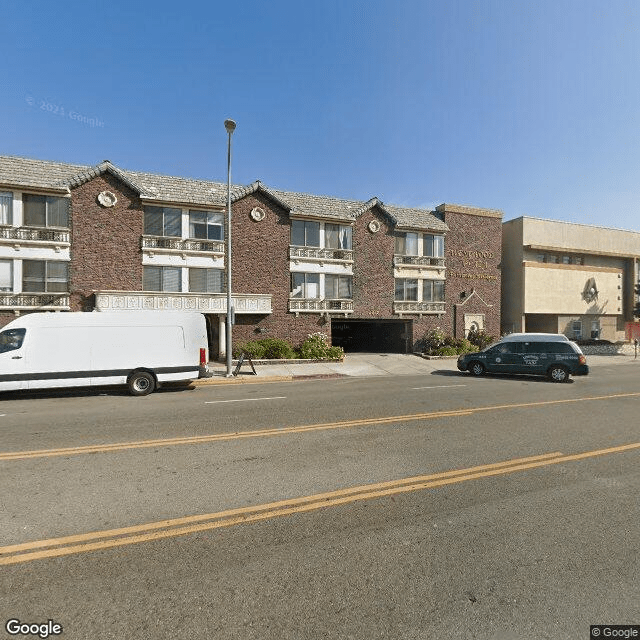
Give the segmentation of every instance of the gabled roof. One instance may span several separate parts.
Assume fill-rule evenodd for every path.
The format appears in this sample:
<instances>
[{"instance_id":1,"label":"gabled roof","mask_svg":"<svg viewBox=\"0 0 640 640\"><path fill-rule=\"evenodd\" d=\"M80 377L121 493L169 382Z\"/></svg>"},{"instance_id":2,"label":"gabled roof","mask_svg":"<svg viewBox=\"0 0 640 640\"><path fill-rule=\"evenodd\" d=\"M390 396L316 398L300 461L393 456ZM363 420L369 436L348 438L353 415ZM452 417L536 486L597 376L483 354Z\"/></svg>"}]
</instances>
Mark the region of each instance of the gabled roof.
<instances>
[{"instance_id":1,"label":"gabled roof","mask_svg":"<svg viewBox=\"0 0 640 640\"><path fill-rule=\"evenodd\" d=\"M279 199L289 204L291 215L340 220L350 222L356 219L356 211L360 209L362 202L360 201L343 199L333 197L308 194L272 189L271 192Z\"/></svg>"},{"instance_id":2,"label":"gabled roof","mask_svg":"<svg viewBox=\"0 0 640 640\"><path fill-rule=\"evenodd\" d=\"M118 167L108 160L93 166L44 161L11 156L0 156L0 185L66 193L98 176L108 173L119 179L140 196L141 200L150 204L157 203L210 206L221 208L227 204L227 183L126 170ZM392 225L401 230L428 230L446 232L449 228L435 213L427 210L386 205L376 197L364 201L286 191L269 188L258 180L248 185L232 185L232 201L235 202L253 193L260 193L274 201L292 216L351 222L370 209L377 207L388 217Z\"/></svg>"},{"instance_id":3,"label":"gabled roof","mask_svg":"<svg viewBox=\"0 0 640 640\"><path fill-rule=\"evenodd\" d=\"M445 232L449 230L448 226L438 217L431 212L423 209L400 207L386 204L386 208L396 221L397 229L404 230L418 229Z\"/></svg>"},{"instance_id":4,"label":"gabled roof","mask_svg":"<svg viewBox=\"0 0 640 640\"><path fill-rule=\"evenodd\" d=\"M232 186L232 202L235 202L245 197L254 193L261 193L275 202L286 211L291 212L291 204L282 200L280 196L275 191L268 188L258 180L245 187Z\"/></svg>"},{"instance_id":5,"label":"gabled roof","mask_svg":"<svg viewBox=\"0 0 640 640\"><path fill-rule=\"evenodd\" d=\"M11 186L57 191L69 191L64 183L74 176L90 169L90 166L37 160L12 156L0 156L0 184Z\"/></svg>"}]
</instances>

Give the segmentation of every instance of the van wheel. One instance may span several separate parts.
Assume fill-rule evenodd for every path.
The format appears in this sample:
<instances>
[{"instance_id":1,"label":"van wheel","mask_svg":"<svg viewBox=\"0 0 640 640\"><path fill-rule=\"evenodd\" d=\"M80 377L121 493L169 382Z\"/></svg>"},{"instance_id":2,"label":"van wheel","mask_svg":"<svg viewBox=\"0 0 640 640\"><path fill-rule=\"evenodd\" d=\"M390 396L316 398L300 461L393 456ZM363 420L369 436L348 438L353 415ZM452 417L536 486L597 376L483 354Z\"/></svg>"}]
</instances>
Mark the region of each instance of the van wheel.
<instances>
[{"instance_id":1,"label":"van wheel","mask_svg":"<svg viewBox=\"0 0 640 640\"><path fill-rule=\"evenodd\" d=\"M565 366L555 365L549 369L548 374L551 381L556 382L567 382L569 378L569 373Z\"/></svg>"},{"instance_id":2,"label":"van wheel","mask_svg":"<svg viewBox=\"0 0 640 640\"><path fill-rule=\"evenodd\" d=\"M480 376L484 374L485 370L485 368L483 364L477 361L475 361L470 364L468 369L472 375L476 376Z\"/></svg>"},{"instance_id":3,"label":"van wheel","mask_svg":"<svg viewBox=\"0 0 640 640\"><path fill-rule=\"evenodd\" d=\"M155 380L152 374L146 371L138 371L131 374L131 375L128 381L128 387L131 394L135 396L142 396L147 395L154 391L155 387Z\"/></svg>"}]
</instances>

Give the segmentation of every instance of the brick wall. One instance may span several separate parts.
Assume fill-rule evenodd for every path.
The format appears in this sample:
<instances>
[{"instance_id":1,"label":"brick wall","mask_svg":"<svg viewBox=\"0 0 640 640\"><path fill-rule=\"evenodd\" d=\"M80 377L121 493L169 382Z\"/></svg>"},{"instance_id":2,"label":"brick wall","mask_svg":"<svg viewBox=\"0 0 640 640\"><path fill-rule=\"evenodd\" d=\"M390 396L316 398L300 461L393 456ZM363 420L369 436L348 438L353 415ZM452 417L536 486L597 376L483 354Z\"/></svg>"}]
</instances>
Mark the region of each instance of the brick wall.
<instances>
[{"instance_id":1,"label":"brick wall","mask_svg":"<svg viewBox=\"0 0 640 640\"><path fill-rule=\"evenodd\" d=\"M234 343L268 337L284 338L295 345L303 341L310 332L321 331L330 335L330 324L317 314L302 314L298 317L288 311L290 280L289 264L290 220L288 213L262 194L253 194L233 204L233 290L239 293L272 295L273 314L267 316L237 315L234 330ZM445 211L445 221L450 229L446 237L446 315L403 316L413 322L412 341L420 339L428 330L439 327L449 334L462 337L464 333L464 313L484 314L487 332L499 335L500 307L501 218ZM354 313L348 317L355 319L399 319L393 312L394 290L393 260L394 250L394 230L385 214L375 207L360 216L354 224L353 237L354 260L353 271ZM267 214L262 222L253 222L249 212L255 207L261 207ZM367 227L372 220L380 221L381 229L372 234ZM469 297L473 289L478 295Z\"/></svg>"},{"instance_id":2,"label":"brick wall","mask_svg":"<svg viewBox=\"0 0 640 640\"><path fill-rule=\"evenodd\" d=\"M393 318L393 305L395 288L393 270L393 258L395 244L392 227L386 215L375 207L360 216L355 223L353 234L354 264L353 269L354 273L353 284L354 308L353 318ZM367 226L375 219L380 223L380 230L373 234Z\"/></svg>"},{"instance_id":3,"label":"brick wall","mask_svg":"<svg viewBox=\"0 0 640 640\"><path fill-rule=\"evenodd\" d=\"M476 314L481 313L485 315L485 328L488 333L496 336L500 335L501 230L503 221L498 217L475 215L445 211L444 219L450 230L446 236L445 244L446 266L446 309L445 326L440 325L447 332L458 337L463 337L464 329L464 313ZM469 297L473 289L477 296Z\"/></svg>"},{"instance_id":4,"label":"brick wall","mask_svg":"<svg viewBox=\"0 0 640 640\"><path fill-rule=\"evenodd\" d=\"M121 290L142 291L142 263L140 245L140 238L143 232L143 210L136 193L107 172L72 190L70 222L71 230L71 254L70 277L71 311L89 310L93 308L93 290ZM97 201L98 194L105 190L113 192L117 198L116 206L108 208L101 206Z\"/></svg>"},{"instance_id":5,"label":"brick wall","mask_svg":"<svg viewBox=\"0 0 640 640\"><path fill-rule=\"evenodd\" d=\"M272 315L237 315L233 333L233 344L269 337L285 339L295 346L302 342L308 334L319 331L328 332L330 326L317 314L302 314L298 317L288 311L290 284L289 262L290 220L288 212L260 193L256 193L242 199L232 205L232 289L234 293L257 294L270 294L272 298ZM254 207L259 207L267 213L260 223L253 220L249 214Z\"/></svg>"}]
</instances>

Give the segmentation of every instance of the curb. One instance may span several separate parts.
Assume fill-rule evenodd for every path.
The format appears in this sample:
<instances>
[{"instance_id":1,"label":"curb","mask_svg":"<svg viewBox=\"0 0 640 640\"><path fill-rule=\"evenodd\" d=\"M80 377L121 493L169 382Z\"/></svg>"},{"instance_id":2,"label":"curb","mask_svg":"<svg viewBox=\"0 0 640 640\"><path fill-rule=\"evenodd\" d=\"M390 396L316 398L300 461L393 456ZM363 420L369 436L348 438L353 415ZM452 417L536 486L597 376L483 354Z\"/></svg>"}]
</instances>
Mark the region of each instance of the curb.
<instances>
[{"instance_id":1,"label":"curb","mask_svg":"<svg viewBox=\"0 0 640 640\"><path fill-rule=\"evenodd\" d=\"M194 386L223 385L246 384L250 384L268 382L284 382L301 381L319 379L336 379L350 377L344 374L337 373L333 374L308 374L280 376L266 376L262 377L258 375L235 376L231 378L216 376L194 380L190 384Z\"/></svg>"}]
</instances>

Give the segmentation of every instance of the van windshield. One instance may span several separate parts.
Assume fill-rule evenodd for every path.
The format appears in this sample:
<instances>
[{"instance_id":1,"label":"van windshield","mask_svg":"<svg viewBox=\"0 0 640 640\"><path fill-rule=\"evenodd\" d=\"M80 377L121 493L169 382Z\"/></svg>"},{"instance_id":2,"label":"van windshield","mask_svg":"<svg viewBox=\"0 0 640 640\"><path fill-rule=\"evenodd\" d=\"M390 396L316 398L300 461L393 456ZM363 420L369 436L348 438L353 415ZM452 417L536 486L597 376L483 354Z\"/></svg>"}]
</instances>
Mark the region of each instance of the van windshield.
<instances>
[{"instance_id":1,"label":"van windshield","mask_svg":"<svg viewBox=\"0 0 640 640\"><path fill-rule=\"evenodd\" d=\"M0 333L0 353L2 353L19 349L22 345L26 331L23 327L19 329L11 329L1 332Z\"/></svg>"}]
</instances>

